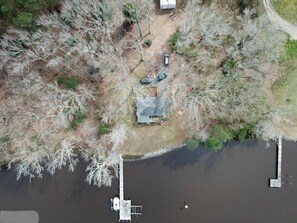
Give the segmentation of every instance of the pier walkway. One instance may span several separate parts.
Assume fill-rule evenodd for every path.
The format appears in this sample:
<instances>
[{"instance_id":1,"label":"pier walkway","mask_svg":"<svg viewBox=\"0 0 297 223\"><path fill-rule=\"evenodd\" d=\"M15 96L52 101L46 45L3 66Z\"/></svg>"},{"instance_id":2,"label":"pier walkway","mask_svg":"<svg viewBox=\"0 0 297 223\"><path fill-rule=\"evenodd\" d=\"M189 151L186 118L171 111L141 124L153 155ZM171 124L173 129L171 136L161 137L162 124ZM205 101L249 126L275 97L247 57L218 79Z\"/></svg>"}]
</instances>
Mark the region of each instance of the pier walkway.
<instances>
[{"instance_id":1,"label":"pier walkway","mask_svg":"<svg viewBox=\"0 0 297 223\"><path fill-rule=\"evenodd\" d=\"M133 205L131 204L131 200L124 200L124 178L123 163L123 159L124 158L120 157L119 164L119 198L117 197L113 197L115 198L111 199L111 204L112 204L111 208L116 211L119 211L119 221L131 221L131 215L135 215L137 216L142 214L142 205Z\"/></svg>"},{"instance_id":2,"label":"pier walkway","mask_svg":"<svg viewBox=\"0 0 297 223\"><path fill-rule=\"evenodd\" d=\"M119 168L119 192L120 200L124 200L124 183L123 168L123 159L124 158L120 157Z\"/></svg>"}]
</instances>

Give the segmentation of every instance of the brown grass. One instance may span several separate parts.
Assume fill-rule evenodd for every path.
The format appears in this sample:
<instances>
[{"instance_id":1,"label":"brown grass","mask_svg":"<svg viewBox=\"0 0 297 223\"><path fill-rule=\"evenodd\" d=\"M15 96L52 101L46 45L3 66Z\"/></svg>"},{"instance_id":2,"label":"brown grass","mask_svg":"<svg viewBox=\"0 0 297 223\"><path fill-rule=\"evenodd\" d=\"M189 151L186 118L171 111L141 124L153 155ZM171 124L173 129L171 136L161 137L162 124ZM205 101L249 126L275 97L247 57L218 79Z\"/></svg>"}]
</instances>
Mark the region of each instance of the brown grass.
<instances>
[{"instance_id":1,"label":"brown grass","mask_svg":"<svg viewBox=\"0 0 297 223\"><path fill-rule=\"evenodd\" d=\"M124 145L120 149L121 154L137 155L141 155L150 152L159 150L163 148L168 148L182 144L185 140L187 136L186 132L182 128L183 117L176 114L172 114L167 122L166 122L161 125L156 123L156 124L147 125L143 124L143 125L136 124L135 116L133 114L133 118L130 123L131 134L129 138Z\"/></svg>"}]
</instances>

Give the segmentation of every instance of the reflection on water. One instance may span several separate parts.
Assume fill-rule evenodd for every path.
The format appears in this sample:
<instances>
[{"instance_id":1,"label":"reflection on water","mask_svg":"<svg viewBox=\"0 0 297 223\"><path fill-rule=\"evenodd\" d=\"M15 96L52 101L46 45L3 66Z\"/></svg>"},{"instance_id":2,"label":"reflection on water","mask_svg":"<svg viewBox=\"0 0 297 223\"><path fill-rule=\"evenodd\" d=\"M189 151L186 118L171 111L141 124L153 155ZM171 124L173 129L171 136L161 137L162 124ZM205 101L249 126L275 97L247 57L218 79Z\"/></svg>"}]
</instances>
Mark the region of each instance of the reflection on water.
<instances>
[{"instance_id":1,"label":"reflection on water","mask_svg":"<svg viewBox=\"0 0 297 223\"><path fill-rule=\"evenodd\" d=\"M211 152L201 149L191 152L184 149L175 151L157 158L134 162L125 163L124 168L125 198L132 198L132 203L143 204L143 216L132 218L132 222L153 223L181 223L185 222L218 223L222 222L233 223L284 223L297 222L297 154L296 143L284 142L283 149L283 173L289 176L281 189L268 188L268 179L275 176L276 149L272 146L265 150L265 143L249 142L244 144L231 144L218 153ZM111 188L97 188L84 183L85 174L83 165L79 165L74 173L70 173L66 170L62 170L54 176L45 175L43 179L34 179L32 183L28 183L28 178L16 182L14 173L8 172L0 172L0 210L36 210L39 214L41 223L110 223L118 221L117 213L110 210L110 199L118 194L118 183L116 179ZM186 201L187 209L183 208Z\"/></svg>"}]
</instances>

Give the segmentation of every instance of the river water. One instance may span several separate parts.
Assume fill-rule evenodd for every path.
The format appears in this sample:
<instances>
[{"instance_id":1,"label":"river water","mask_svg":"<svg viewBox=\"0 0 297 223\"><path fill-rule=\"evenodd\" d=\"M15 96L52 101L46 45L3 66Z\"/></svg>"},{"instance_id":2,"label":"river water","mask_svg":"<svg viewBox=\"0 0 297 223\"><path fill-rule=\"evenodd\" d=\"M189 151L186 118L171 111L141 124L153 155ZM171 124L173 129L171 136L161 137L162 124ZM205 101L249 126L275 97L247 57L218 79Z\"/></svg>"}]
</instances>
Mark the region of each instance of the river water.
<instances>
[{"instance_id":1,"label":"river water","mask_svg":"<svg viewBox=\"0 0 297 223\"><path fill-rule=\"evenodd\" d=\"M142 161L124 163L124 170L125 198L132 198L132 204L143 204L143 215L139 217L133 217L131 222L152 223L262 223L297 223L297 143L289 142L284 142L283 149L283 173L287 174L284 178L284 186L280 189L268 188L268 179L276 176L276 149L274 145L269 148L265 148L265 143L253 142L241 144L230 144L220 152L216 153L207 151L201 148L192 152L182 149L171 152L163 156ZM118 214L110 210L110 198L118 194L118 183L115 179L111 188L104 187L99 189L84 183L85 173L82 163L73 174L64 169L53 176L45 176L41 179L34 179L32 183L28 183L28 178L15 182L15 173L0 171L0 210L36 210L40 216L40 223L113 223L118 222ZM184 202L188 205L189 209L182 209Z\"/></svg>"}]
</instances>

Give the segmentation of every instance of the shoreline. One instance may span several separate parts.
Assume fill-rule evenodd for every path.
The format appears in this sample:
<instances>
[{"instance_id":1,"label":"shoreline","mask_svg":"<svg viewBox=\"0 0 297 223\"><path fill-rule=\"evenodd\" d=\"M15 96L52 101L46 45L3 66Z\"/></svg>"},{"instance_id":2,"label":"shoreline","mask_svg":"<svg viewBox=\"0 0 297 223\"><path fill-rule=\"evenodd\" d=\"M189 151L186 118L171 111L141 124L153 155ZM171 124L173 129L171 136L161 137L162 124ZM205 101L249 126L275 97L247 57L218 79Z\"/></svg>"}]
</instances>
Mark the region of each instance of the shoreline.
<instances>
[{"instance_id":1,"label":"shoreline","mask_svg":"<svg viewBox=\"0 0 297 223\"><path fill-rule=\"evenodd\" d=\"M129 154L123 155L124 161L125 162L139 161L148 159L156 157L161 156L172 151L180 149L185 148L186 144L182 144L180 145L167 148L163 148L159 150L147 153L140 155L135 155L135 157L133 158L134 155L127 155ZM127 158L124 157L126 156Z\"/></svg>"},{"instance_id":2,"label":"shoreline","mask_svg":"<svg viewBox=\"0 0 297 223\"><path fill-rule=\"evenodd\" d=\"M179 145L167 148L163 148L159 150L154 151L139 155L122 154L125 163L126 162L139 161L148 159L161 156L172 151L184 148L186 147L186 144L181 144ZM231 142L240 143L245 143L250 140L255 140L261 142L266 142L266 148L271 146L270 142L274 142L278 139L275 138L271 139L261 139L256 138L252 139L246 139L246 140L242 142L238 142L234 140L232 140L228 142L224 145L222 149L228 144ZM297 142L297 139L294 137L286 135L282 135L282 138L287 141L293 142Z\"/></svg>"}]
</instances>

